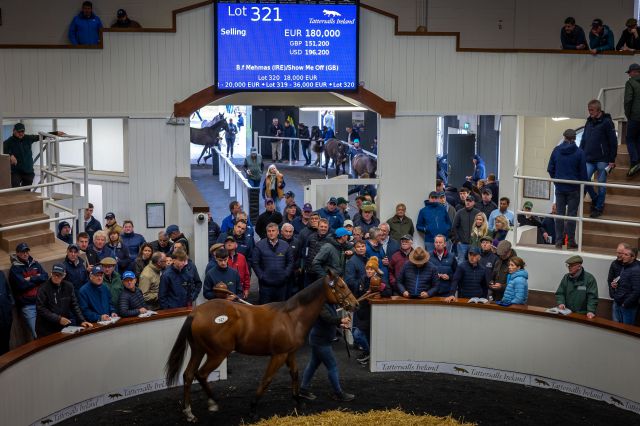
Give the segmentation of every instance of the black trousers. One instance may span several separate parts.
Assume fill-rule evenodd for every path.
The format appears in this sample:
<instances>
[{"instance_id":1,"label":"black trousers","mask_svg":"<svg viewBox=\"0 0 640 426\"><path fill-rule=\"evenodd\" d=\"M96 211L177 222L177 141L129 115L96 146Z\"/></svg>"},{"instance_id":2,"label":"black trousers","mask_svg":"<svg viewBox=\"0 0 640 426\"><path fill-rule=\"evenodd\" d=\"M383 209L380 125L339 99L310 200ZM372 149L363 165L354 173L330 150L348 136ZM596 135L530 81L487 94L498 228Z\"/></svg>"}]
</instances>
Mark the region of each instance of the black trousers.
<instances>
[{"instance_id":1,"label":"black trousers","mask_svg":"<svg viewBox=\"0 0 640 426\"><path fill-rule=\"evenodd\" d=\"M9 319L8 323L3 322L0 326L0 356L9 351L10 335L11 333L12 319Z\"/></svg>"},{"instance_id":2,"label":"black trousers","mask_svg":"<svg viewBox=\"0 0 640 426\"><path fill-rule=\"evenodd\" d=\"M35 175L34 173L11 172L11 186L13 187L28 186L32 185Z\"/></svg>"}]
</instances>

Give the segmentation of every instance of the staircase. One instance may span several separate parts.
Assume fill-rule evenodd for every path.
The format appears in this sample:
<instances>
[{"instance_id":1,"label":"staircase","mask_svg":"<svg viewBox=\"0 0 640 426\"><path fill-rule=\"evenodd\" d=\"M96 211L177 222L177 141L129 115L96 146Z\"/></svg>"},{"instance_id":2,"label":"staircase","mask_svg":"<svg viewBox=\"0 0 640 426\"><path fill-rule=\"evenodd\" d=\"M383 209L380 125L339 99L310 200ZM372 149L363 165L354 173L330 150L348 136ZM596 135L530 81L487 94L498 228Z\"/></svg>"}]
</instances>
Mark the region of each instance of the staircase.
<instances>
[{"instance_id":1,"label":"staircase","mask_svg":"<svg viewBox=\"0 0 640 426\"><path fill-rule=\"evenodd\" d=\"M614 254L617 245L624 241L634 247L639 247L640 239L640 228L621 224L607 224L592 222L583 222L583 241L582 250L588 252ZM637 223L640 222L640 189L608 188L603 215L599 218L603 219ZM616 167L608 177L607 183L623 184L640 186L640 174L630 178L626 176L629 169L630 161L627 147L624 143L618 146L618 153L616 161ZM591 211L591 201L588 195L585 199L583 214L588 218Z\"/></svg>"},{"instance_id":2,"label":"staircase","mask_svg":"<svg viewBox=\"0 0 640 426\"><path fill-rule=\"evenodd\" d=\"M56 238L48 222L0 232L0 270L7 272L11 264L9 256L15 252L15 247L22 242L26 242L31 250L31 256L42 264L45 269L49 270L53 263L63 260L66 255L66 244ZM0 227L10 226L30 222L49 219L48 215L43 212L43 199L39 194L31 192L15 192L13 193L0 194Z\"/></svg>"}]
</instances>

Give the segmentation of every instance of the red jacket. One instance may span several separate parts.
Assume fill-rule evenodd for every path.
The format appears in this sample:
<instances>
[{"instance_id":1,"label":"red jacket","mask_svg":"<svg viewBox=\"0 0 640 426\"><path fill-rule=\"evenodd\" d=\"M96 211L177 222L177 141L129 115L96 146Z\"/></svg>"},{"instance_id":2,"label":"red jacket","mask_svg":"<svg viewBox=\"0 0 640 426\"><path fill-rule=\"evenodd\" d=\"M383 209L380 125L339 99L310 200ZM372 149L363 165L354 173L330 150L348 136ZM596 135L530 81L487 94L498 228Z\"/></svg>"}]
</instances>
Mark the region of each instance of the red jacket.
<instances>
[{"instance_id":1,"label":"red jacket","mask_svg":"<svg viewBox=\"0 0 640 426\"><path fill-rule=\"evenodd\" d=\"M404 265L408 260L409 255L413 249L406 254L401 250L399 250L393 254L389 263L389 280L393 291L397 292L398 290L396 282L399 275Z\"/></svg>"},{"instance_id":2,"label":"red jacket","mask_svg":"<svg viewBox=\"0 0 640 426\"><path fill-rule=\"evenodd\" d=\"M249 290L250 286L250 273L246 258L242 253L237 253L233 256L229 256L228 266L234 268L238 272L243 291Z\"/></svg>"}]
</instances>

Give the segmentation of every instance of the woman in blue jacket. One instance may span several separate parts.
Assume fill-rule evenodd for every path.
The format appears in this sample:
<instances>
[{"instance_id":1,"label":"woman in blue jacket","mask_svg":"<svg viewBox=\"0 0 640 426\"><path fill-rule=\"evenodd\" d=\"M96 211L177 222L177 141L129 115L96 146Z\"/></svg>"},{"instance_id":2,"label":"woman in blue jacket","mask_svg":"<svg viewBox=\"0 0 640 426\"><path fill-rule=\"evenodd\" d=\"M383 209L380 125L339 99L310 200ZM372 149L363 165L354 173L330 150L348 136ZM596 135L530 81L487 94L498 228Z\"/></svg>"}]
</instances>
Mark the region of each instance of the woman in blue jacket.
<instances>
[{"instance_id":1,"label":"woman in blue jacket","mask_svg":"<svg viewBox=\"0 0 640 426\"><path fill-rule=\"evenodd\" d=\"M507 283L503 298L502 299L502 304L526 304L528 296L528 273L524 268L526 263L519 257L515 256L510 258L508 268Z\"/></svg>"}]
</instances>

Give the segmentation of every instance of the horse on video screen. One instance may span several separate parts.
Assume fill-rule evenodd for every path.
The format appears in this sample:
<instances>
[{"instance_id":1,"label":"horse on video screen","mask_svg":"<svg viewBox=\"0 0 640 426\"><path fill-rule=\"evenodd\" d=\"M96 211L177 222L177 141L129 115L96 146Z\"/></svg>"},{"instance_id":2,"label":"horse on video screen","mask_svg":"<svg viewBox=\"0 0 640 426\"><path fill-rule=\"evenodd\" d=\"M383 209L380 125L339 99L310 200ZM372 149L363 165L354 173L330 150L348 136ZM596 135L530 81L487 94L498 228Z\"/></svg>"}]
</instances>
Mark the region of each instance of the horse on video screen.
<instances>
[{"instance_id":1,"label":"horse on video screen","mask_svg":"<svg viewBox=\"0 0 640 426\"><path fill-rule=\"evenodd\" d=\"M199 166L200 160L204 157L205 162L212 157L212 153L213 147L218 146L221 138L219 134L220 132L228 130L228 124L223 113L219 113L209 122L203 121L204 128L190 128L190 141L195 144L204 146L199 158L198 158L197 163Z\"/></svg>"},{"instance_id":2,"label":"horse on video screen","mask_svg":"<svg viewBox=\"0 0 640 426\"><path fill-rule=\"evenodd\" d=\"M245 305L222 299L215 299L196 307L186 319L175 342L166 365L166 378L168 387L176 383L184 358L188 341L191 350L191 357L183 374L184 393L183 412L189 422L197 421L191 410L190 388L195 377L208 396L208 411L214 412L219 410L207 381L208 377L232 351L249 355L270 356L270 362L251 403L251 416L255 415L258 402L266 390L276 372L286 362L291 375L293 397L297 399L299 390L298 371L295 354L304 343L310 329L318 317L325 302L337 304L350 312L359 306L344 280L329 270L328 275L318 280L286 301L257 306ZM200 367L202 359L207 354L206 362Z\"/></svg>"},{"instance_id":3,"label":"horse on video screen","mask_svg":"<svg viewBox=\"0 0 640 426\"><path fill-rule=\"evenodd\" d=\"M356 177L360 177L366 173L370 178L375 178L377 169L377 159L370 156L364 153L359 153L354 156L351 163L353 175Z\"/></svg>"}]
</instances>

